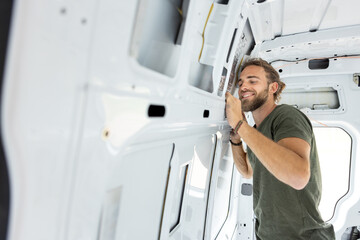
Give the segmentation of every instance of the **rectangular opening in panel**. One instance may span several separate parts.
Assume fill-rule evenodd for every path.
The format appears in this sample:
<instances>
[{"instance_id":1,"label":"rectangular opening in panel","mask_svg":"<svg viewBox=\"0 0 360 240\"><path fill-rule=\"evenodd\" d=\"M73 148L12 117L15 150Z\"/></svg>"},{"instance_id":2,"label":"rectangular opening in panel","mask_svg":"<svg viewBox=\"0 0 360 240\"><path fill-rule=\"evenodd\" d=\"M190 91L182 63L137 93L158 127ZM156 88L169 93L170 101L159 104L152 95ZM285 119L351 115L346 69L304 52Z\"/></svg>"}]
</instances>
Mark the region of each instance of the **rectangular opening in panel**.
<instances>
[{"instance_id":1,"label":"rectangular opening in panel","mask_svg":"<svg viewBox=\"0 0 360 240\"><path fill-rule=\"evenodd\" d=\"M317 70L326 69L329 67L329 59L311 59L313 60L309 60L308 65L309 69L313 70Z\"/></svg>"},{"instance_id":2,"label":"rectangular opening in panel","mask_svg":"<svg viewBox=\"0 0 360 240\"><path fill-rule=\"evenodd\" d=\"M216 3L224 5L227 5L229 2L229 0L216 0Z\"/></svg>"},{"instance_id":3,"label":"rectangular opening in panel","mask_svg":"<svg viewBox=\"0 0 360 240\"><path fill-rule=\"evenodd\" d=\"M219 85L217 94L218 96L222 96L223 92L226 79L227 73L227 69L224 67L223 66L222 74L221 76Z\"/></svg>"},{"instance_id":4,"label":"rectangular opening in panel","mask_svg":"<svg viewBox=\"0 0 360 240\"><path fill-rule=\"evenodd\" d=\"M227 56L226 61L227 63L229 60L229 59L233 45L237 31L238 29L236 28L233 33L232 39L229 47Z\"/></svg>"},{"instance_id":5,"label":"rectangular opening in panel","mask_svg":"<svg viewBox=\"0 0 360 240\"><path fill-rule=\"evenodd\" d=\"M180 47L184 30L187 11L189 4L189 0L140 0L138 5L130 51L130 55L136 59L140 65L171 77L175 75L180 56Z\"/></svg>"},{"instance_id":6,"label":"rectangular opening in panel","mask_svg":"<svg viewBox=\"0 0 360 240\"><path fill-rule=\"evenodd\" d=\"M281 103L284 103L295 106L296 108L303 109L307 108L313 110L324 110L339 109L340 107L339 99L338 95L338 91L332 87L319 87L317 88L313 88L309 89L305 88L299 88L285 89L281 96Z\"/></svg>"},{"instance_id":7,"label":"rectangular opening in panel","mask_svg":"<svg viewBox=\"0 0 360 240\"><path fill-rule=\"evenodd\" d=\"M243 46L245 56L246 55L250 55L255 46L255 41L252 29L250 24L249 19L247 19L243 30L243 34L241 37L241 43L240 41L239 45Z\"/></svg>"},{"instance_id":8,"label":"rectangular opening in panel","mask_svg":"<svg viewBox=\"0 0 360 240\"><path fill-rule=\"evenodd\" d=\"M236 71L238 64L238 60L239 62L238 56L235 56L232 66L229 78L227 89L227 91L231 92L234 85L234 81L235 82L237 81L236 76Z\"/></svg>"},{"instance_id":9,"label":"rectangular opening in panel","mask_svg":"<svg viewBox=\"0 0 360 240\"><path fill-rule=\"evenodd\" d=\"M249 56L255 45L254 39L250 25L248 20L247 20L243 29L242 30L241 35L237 44L236 49L232 50L232 46L233 42L230 45L229 51L228 54L227 61L232 61L229 58L231 54L231 51L235 51L229 78L228 82L227 91L233 93L233 92L236 86L237 87L235 83L236 83L239 77L239 73L241 65L246 56ZM233 37L233 41L235 41L236 36L235 36L237 33L237 29L235 29Z\"/></svg>"},{"instance_id":10,"label":"rectangular opening in panel","mask_svg":"<svg viewBox=\"0 0 360 240\"><path fill-rule=\"evenodd\" d=\"M178 177L176 184L176 186L173 203L171 211L170 224L170 231L168 232L171 232L179 225L180 221L182 206L187 177L188 169L189 165L185 165L185 166L181 168Z\"/></svg>"},{"instance_id":11,"label":"rectangular opening in panel","mask_svg":"<svg viewBox=\"0 0 360 240\"><path fill-rule=\"evenodd\" d=\"M212 93L213 91L213 79L212 75L213 71L213 67L209 65L202 64L197 62L193 62L190 67L190 72L188 80L190 85L191 85L207 92Z\"/></svg>"},{"instance_id":12,"label":"rectangular opening in panel","mask_svg":"<svg viewBox=\"0 0 360 240\"><path fill-rule=\"evenodd\" d=\"M190 0L182 0L178 1L178 10L181 16L182 21L181 22L178 29L175 42L177 45L181 45L182 43L183 34L184 32L187 15L188 8Z\"/></svg>"}]
</instances>

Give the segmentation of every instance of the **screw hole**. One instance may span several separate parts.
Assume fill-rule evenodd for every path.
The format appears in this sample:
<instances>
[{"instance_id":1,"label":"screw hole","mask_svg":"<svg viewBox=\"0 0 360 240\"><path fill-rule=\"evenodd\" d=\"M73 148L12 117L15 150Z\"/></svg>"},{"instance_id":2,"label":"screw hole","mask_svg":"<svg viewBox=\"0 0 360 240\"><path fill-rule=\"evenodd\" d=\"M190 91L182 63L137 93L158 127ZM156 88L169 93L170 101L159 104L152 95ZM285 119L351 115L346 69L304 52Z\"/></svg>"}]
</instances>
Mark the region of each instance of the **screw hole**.
<instances>
[{"instance_id":1,"label":"screw hole","mask_svg":"<svg viewBox=\"0 0 360 240\"><path fill-rule=\"evenodd\" d=\"M61 8L60 11L61 14L64 15L67 13L67 9L65 8Z\"/></svg>"},{"instance_id":2,"label":"screw hole","mask_svg":"<svg viewBox=\"0 0 360 240\"><path fill-rule=\"evenodd\" d=\"M103 132L103 139L107 139L108 138L110 134L110 130L108 129L104 129Z\"/></svg>"}]
</instances>

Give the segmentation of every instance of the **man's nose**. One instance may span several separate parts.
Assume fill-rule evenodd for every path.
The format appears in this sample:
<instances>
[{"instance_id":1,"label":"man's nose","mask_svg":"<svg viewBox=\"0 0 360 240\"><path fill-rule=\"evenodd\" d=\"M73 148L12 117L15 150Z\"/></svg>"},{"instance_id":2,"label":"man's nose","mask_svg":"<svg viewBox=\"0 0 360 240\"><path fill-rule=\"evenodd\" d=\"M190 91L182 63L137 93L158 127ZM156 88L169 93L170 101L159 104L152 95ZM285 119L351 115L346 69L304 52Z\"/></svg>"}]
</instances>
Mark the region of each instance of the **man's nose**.
<instances>
[{"instance_id":1,"label":"man's nose","mask_svg":"<svg viewBox=\"0 0 360 240\"><path fill-rule=\"evenodd\" d=\"M239 86L239 90L240 92L243 91L247 91L249 89L247 83L246 82L242 82L243 83Z\"/></svg>"},{"instance_id":2,"label":"man's nose","mask_svg":"<svg viewBox=\"0 0 360 240\"><path fill-rule=\"evenodd\" d=\"M238 92L239 98L241 99L242 94L247 91L246 85L245 87L241 86L240 85Z\"/></svg>"}]
</instances>

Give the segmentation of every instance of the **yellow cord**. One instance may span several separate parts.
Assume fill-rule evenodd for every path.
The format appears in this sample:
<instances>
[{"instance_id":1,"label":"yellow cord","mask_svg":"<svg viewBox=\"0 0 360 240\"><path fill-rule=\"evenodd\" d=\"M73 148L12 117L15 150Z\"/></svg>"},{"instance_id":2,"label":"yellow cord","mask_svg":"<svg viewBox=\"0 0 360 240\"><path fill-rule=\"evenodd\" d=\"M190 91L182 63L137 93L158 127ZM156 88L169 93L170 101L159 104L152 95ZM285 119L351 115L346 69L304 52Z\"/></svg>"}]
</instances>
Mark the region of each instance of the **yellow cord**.
<instances>
[{"instance_id":1,"label":"yellow cord","mask_svg":"<svg viewBox=\"0 0 360 240\"><path fill-rule=\"evenodd\" d=\"M181 18L183 14L182 9L181 9L177 7L177 10L181 16Z\"/></svg>"},{"instance_id":2,"label":"yellow cord","mask_svg":"<svg viewBox=\"0 0 360 240\"><path fill-rule=\"evenodd\" d=\"M202 45L198 60L199 62L202 54L202 53L204 45L204 34L207 24L208 21L210 16L213 9L214 3L212 3L212 4L209 11L205 24L202 34Z\"/></svg>"}]
</instances>

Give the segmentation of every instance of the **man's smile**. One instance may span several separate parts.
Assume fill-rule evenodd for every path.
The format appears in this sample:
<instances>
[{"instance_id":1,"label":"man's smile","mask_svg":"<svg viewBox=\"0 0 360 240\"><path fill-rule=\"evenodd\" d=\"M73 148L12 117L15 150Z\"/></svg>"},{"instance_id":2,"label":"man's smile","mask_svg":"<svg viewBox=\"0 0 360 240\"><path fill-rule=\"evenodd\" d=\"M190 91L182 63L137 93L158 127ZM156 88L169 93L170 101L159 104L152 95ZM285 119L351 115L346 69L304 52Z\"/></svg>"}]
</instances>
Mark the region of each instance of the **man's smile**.
<instances>
[{"instance_id":1,"label":"man's smile","mask_svg":"<svg viewBox=\"0 0 360 240\"><path fill-rule=\"evenodd\" d=\"M241 100L249 98L252 96L256 95L255 94L254 92L244 92L246 93L242 93L241 96Z\"/></svg>"}]
</instances>

